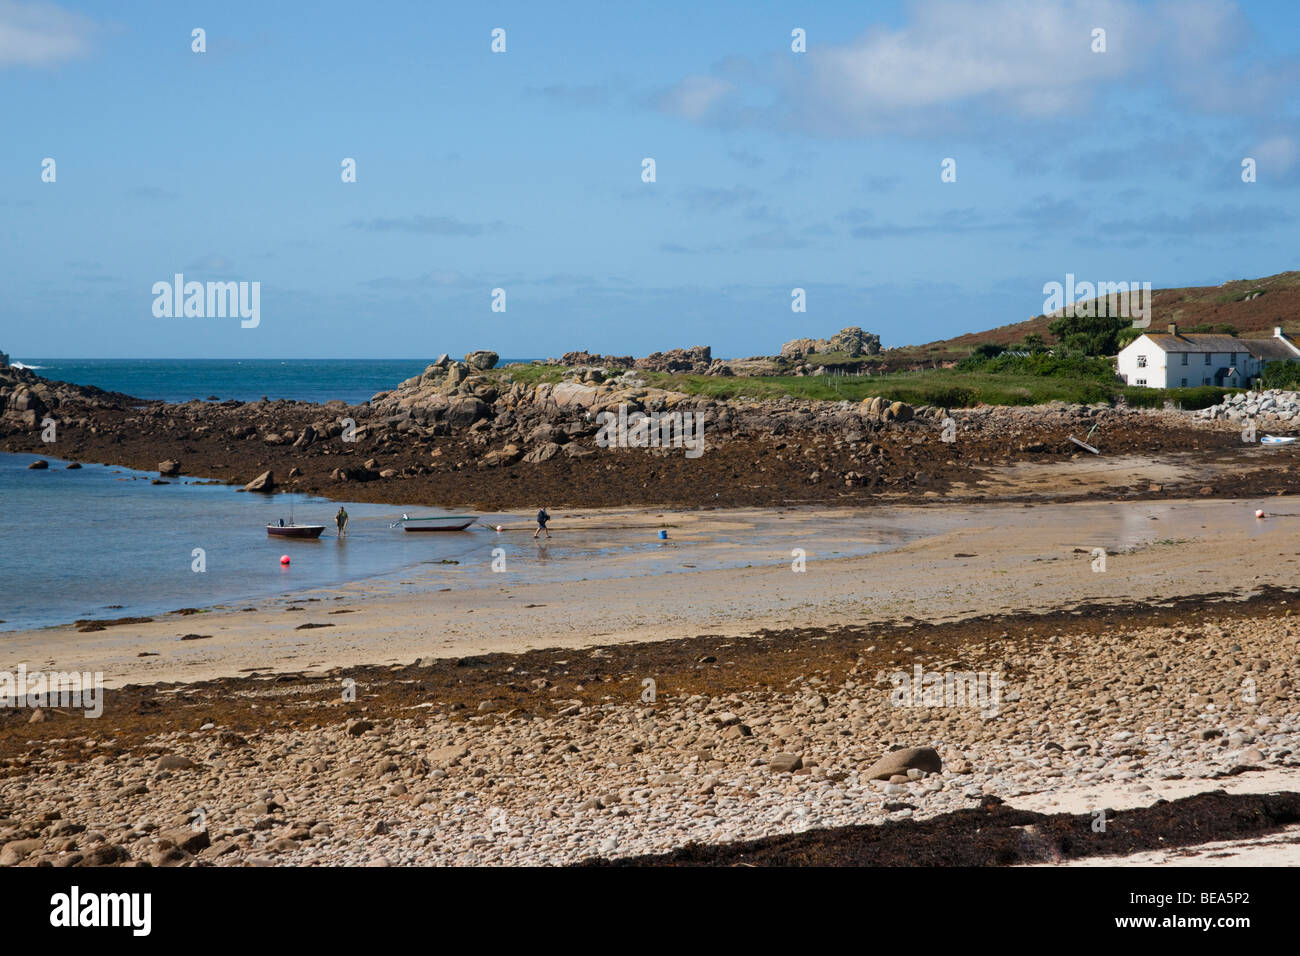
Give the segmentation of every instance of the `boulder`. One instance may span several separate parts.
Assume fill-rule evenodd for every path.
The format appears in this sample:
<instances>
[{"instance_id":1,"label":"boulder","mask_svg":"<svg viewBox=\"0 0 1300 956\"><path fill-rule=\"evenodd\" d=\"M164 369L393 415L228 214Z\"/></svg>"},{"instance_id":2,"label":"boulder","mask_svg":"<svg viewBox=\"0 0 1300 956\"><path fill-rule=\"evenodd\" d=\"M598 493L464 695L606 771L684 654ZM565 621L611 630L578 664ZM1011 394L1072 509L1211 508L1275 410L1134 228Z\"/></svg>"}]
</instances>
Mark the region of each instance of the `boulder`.
<instances>
[{"instance_id":1,"label":"boulder","mask_svg":"<svg viewBox=\"0 0 1300 956\"><path fill-rule=\"evenodd\" d=\"M515 443L509 443L501 448L487 453L480 461L481 467L492 467L510 464L518 460L522 454L520 449Z\"/></svg>"},{"instance_id":2,"label":"boulder","mask_svg":"<svg viewBox=\"0 0 1300 956\"><path fill-rule=\"evenodd\" d=\"M447 420L454 425L469 425L487 416L489 412L489 406L479 398L472 396L466 396L458 399L449 406L447 413Z\"/></svg>"},{"instance_id":3,"label":"boulder","mask_svg":"<svg viewBox=\"0 0 1300 956\"><path fill-rule=\"evenodd\" d=\"M248 492L271 493L274 489L275 485L273 471L267 470L245 485L243 490Z\"/></svg>"},{"instance_id":4,"label":"boulder","mask_svg":"<svg viewBox=\"0 0 1300 956\"><path fill-rule=\"evenodd\" d=\"M499 360L498 354L489 350L477 350L466 354L465 361L471 368L482 371L490 370L495 367Z\"/></svg>"},{"instance_id":5,"label":"boulder","mask_svg":"<svg viewBox=\"0 0 1300 956\"><path fill-rule=\"evenodd\" d=\"M530 463L539 463L544 462L553 458L561 452L561 446L554 442L548 442L533 449L524 456L523 461Z\"/></svg>"},{"instance_id":6,"label":"boulder","mask_svg":"<svg viewBox=\"0 0 1300 956\"><path fill-rule=\"evenodd\" d=\"M180 471L180 461L173 459L169 459L159 463L157 469L160 476L167 477L171 477L179 475Z\"/></svg>"},{"instance_id":7,"label":"boulder","mask_svg":"<svg viewBox=\"0 0 1300 956\"><path fill-rule=\"evenodd\" d=\"M191 826L166 830L159 834L160 843L164 841L188 853L197 853L207 848L210 844L209 832L205 829L194 830Z\"/></svg>"},{"instance_id":8,"label":"boulder","mask_svg":"<svg viewBox=\"0 0 1300 956\"><path fill-rule=\"evenodd\" d=\"M906 775L907 771L913 769L928 773L939 773L942 769L942 760L935 749L927 747L904 749L887 753L872 765L862 776L868 780L886 780L897 774Z\"/></svg>"},{"instance_id":9,"label":"boulder","mask_svg":"<svg viewBox=\"0 0 1300 956\"><path fill-rule=\"evenodd\" d=\"M32 838L12 841L5 844L0 853L0 866L11 866L21 861L34 852L43 849L44 844L41 839Z\"/></svg>"},{"instance_id":10,"label":"boulder","mask_svg":"<svg viewBox=\"0 0 1300 956\"><path fill-rule=\"evenodd\" d=\"M802 756L786 753L777 753L770 758L768 764L769 769L775 773L792 772L803 768Z\"/></svg>"},{"instance_id":11,"label":"boulder","mask_svg":"<svg viewBox=\"0 0 1300 956\"><path fill-rule=\"evenodd\" d=\"M793 359L799 359L806 355L816 351L817 340L809 338L801 338L786 342L782 346L780 352L781 357Z\"/></svg>"},{"instance_id":12,"label":"boulder","mask_svg":"<svg viewBox=\"0 0 1300 956\"><path fill-rule=\"evenodd\" d=\"M572 382L562 382L554 386L550 393L551 397L559 407L589 407L596 401L600 390L595 386Z\"/></svg>"},{"instance_id":13,"label":"boulder","mask_svg":"<svg viewBox=\"0 0 1300 956\"><path fill-rule=\"evenodd\" d=\"M888 417L892 420L900 422L905 422L910 421L913 417L913 408L905 403L896 401L891 404L888 409Z\"/></svg>"},{"instance_id":14,"label":"boulder","mask_svg":"<svg viewBox=\"0 0 1300 956\"><path fill-rule=\"evenodd\" d=\"M155 766L155 770L184 770L195 769L197 765L189 758L182 755L172 754L165 754L159 758Z\"/></svg>"},{"instance_id":15,"label":"boulder","mask_svg":"<svg viewBox=\"0 0 1300 956\"><path fill-rule=\"evenodd\" d=\"M48 461L42 459L38 459L32 462L26 467L30 470L43 470L48 469L49 466Z\"/></svg>"}]
</instances>

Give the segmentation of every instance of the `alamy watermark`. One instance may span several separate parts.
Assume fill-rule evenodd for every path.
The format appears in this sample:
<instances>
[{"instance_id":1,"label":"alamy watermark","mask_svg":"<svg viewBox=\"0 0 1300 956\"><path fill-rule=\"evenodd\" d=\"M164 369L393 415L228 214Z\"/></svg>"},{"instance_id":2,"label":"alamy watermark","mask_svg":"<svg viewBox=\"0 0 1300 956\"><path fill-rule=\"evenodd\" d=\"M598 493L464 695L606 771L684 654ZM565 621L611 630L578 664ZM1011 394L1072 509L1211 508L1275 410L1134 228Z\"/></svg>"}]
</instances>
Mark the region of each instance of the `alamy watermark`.
<instances>
[{"instance_id":1,"label":"alamy watermark","mask_svg":"<svg viewBox=\"0 0 1300 956\"><path fill-rule=\"evenodd\" d=\"M692 459L700 457L705 449L704 432L705 412L652 412L648 415L638 411L629 413L627 403L619 405L618 413L607 411L598 414L596 420L600 427L595 438L598 448L685 448L685 457Z\"/></svg>"},{"instance_id":2,"label":"alamy watermark","mask_svg":"<svg viewBox=\"0 0 1300 956\"><path fill-rule=\"evenodd\" d=\"M1054 281L1044 284L1042 291L1046 297L1042 311L1045 316L1058 315L1076 317L1120 317L1133 319L1133 328L1146 328L1150 326L1152 284L1148 282L1077 282L1074 273L1067 273L1065 284Z\"/></svg>"},{"instance_id":3,"label":"alamy watermark","mask_svg":"<svg viewBox=\"0 0 1300 956\"><path fill-rule=\"evenodd\" d=\"M235 281L202 283L195 281L186 282L182 273L176 273L172 283L161 281L153 283L152 293L155 297L152 312L156 318L182 318L240 317L242 328L256 328L260 323L260 282Z\"/></svg>"},{"instance_id":4,"label":"alamy watermark","mask_svg":"<svg viewBox=\"0 0 1300 956\"><path fill-rule=\"evenodd\" d=\"M894 689L890 693L891 704L895 707L943 707L950 708L965 707L978 708L982 717L994 717L998 714L1002 690L1006 685L999 671L925 671L920 664L915 664L912 675L902 671L893 672L889 677Z\"/></svg>"},{"instance_id":5,"label":"alamy watermark","mask_svg":"<svg viewBox=\"0 0 1300 956\"><path fill-rule=\"evenodd\" d=\"M103 712L103 672L28 672L25 665L20 665L17 672L0 671L0 707L61 708L82 709L86 718L99 718Z\"/></svg>"}]
</instances>

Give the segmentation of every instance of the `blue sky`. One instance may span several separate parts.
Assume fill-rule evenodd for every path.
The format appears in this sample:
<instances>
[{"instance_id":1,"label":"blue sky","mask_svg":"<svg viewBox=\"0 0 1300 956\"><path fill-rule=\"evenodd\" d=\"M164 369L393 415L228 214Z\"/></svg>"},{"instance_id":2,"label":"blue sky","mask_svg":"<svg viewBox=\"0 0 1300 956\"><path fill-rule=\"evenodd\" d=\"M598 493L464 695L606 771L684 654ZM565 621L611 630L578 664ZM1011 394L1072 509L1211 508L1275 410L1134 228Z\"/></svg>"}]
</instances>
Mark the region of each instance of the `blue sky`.
<instances>
[{"instance_id":1,"label":"blue sky","mask_svg":"<svg viewBox=\"0 0 1300 956\"><path fill-rule=\"evenodd\" d=\"M1018 321L1043 311L1043 284L1065 278L1204 286L1296 268L1300 135L1300 5L1289 2L996 0L977 2L542 4L316 3L0 3L0 346L16 357L403 357L492 348L505 355L543 357L581 348L619 355L707 343L720 356L773 354L784 340L859 325L900 346ZM261 282L261 324L253 330L225 318L155 318L151 286L180 272L189 280ZM357 160L357 183L340 181L344 157ZM807 53L791 52L792 29L806 30ZM790 311L794 287L806 289L807 312ZM941 161L956 159L956 182L940 182ZM1242 182L1242 158L1256 159L1257 182ZM491 311L491 289L506 289L506 312ZM506 30L506 53L491 52L492 29ZM206 30L206 53L191 51L193 28ZM655 158L656 182L642 182L642 158ZM56 182L41 182L44 158L56 160ZM1096 27L1106 29L1106 52L1092 52Z\"/></svg>"}]
</instances>

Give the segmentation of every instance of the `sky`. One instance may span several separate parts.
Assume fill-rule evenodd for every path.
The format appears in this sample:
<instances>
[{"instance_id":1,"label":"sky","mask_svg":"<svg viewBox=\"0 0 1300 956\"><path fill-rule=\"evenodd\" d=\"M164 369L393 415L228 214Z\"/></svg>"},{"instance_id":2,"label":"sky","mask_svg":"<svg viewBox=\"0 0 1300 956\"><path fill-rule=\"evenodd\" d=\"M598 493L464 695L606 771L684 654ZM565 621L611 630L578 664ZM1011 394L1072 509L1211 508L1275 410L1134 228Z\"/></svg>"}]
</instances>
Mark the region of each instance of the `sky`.
<instances>
[{"instance_id":1,"label":"sky","mask_svg":"<svg viewBox=\"0 0 1300 956\"><path fill-rule=\"evenodd\" d=\"M423 358L487 347L509 357L547 357L578 349L620 356L704 344L725 358L776 353L785 340L860 326L895 347L1018 322L1044 311L1044 283L1080 280L1203 286L1296 269L1300 175L1300 4L1265 0L1032 0L774 3L491 3L39 2L0 0L0 349L25 357ZM257 326L226 316L156 316L154 285L184 281L260 283ZM806 311L792 311L793 289L803 289ZM344 182L344 160L355 160L355 182Z\"/></svg>"}]
</instances>

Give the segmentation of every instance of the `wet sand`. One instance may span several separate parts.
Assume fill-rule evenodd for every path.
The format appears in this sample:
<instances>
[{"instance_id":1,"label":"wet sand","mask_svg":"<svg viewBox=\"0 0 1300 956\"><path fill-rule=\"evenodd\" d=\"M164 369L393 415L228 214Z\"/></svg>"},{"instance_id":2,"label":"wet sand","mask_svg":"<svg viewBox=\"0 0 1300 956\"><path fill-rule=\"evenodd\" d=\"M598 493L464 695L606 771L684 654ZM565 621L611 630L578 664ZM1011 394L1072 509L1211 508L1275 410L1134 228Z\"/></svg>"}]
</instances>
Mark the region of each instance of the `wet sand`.
<instances>
[{"instance_id":1,"label":"wet sand","mask_svg":"<svg viewBox=\"0 0 1300 956\"><path fill-rule=\"evenodd\" d=\"M1087 603L1157 605L1175 598L1211 594L1242 596L1263 585L1291 586L1300 549L1300 499L1276 497L1257 500L1107 502L831 509L560 513L542 556L528 530L478 531L461 564L421 566L390 578L260 602L255 610L220 608L83 634L67 626L5 635L3 666L103 672L107 687L142 682L193 681L258 672L305 671L554 647L581 647L718 634L741 637L764 628L917 620L936 622L990 614L1030 614ZM493 548L505 548L507 571L492 572ZM792 571L795 549L806 551L806 571ZM1094 570L1097 547L1106 550L1105 571ZM653 538L659 527L671 529L666 543ZM1283 515L1256 520L1256 508Z\"/></svg>"}]
</instances>

